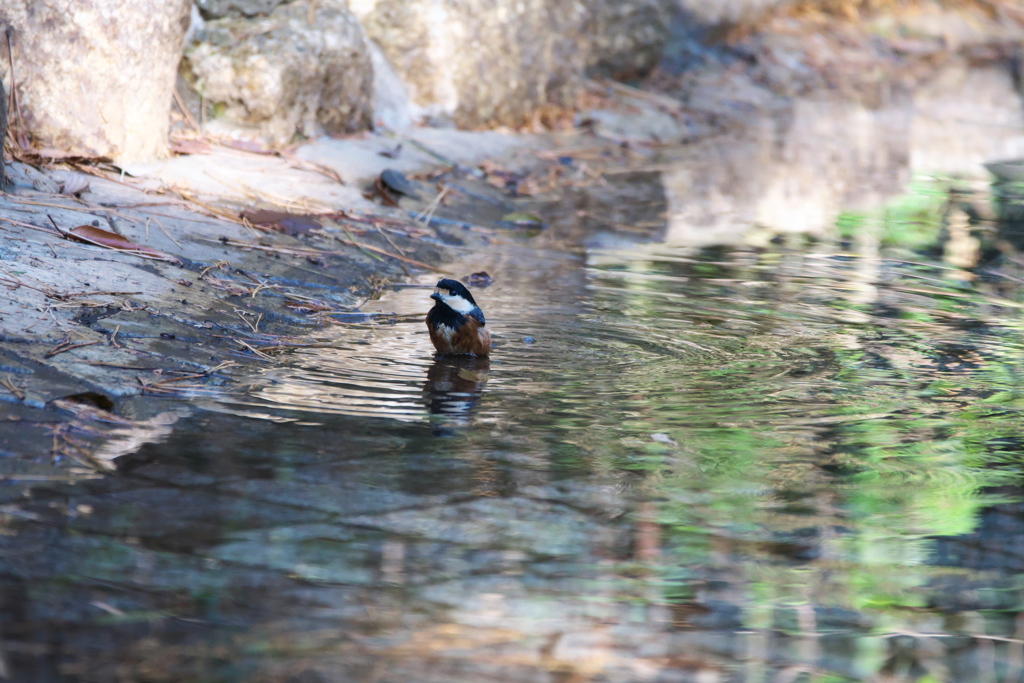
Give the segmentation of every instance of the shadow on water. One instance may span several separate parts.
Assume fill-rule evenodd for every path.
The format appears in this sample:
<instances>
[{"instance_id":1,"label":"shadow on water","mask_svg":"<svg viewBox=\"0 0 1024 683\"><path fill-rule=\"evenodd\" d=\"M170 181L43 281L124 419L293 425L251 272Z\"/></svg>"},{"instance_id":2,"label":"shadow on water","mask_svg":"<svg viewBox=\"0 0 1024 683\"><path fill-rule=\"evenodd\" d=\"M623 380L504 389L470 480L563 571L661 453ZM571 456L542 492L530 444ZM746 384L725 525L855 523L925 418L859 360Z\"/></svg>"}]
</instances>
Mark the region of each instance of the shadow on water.
<instances>
[{"instance_id":1,"label":"shadow on water","mask_svg":"<svg viewBox=\"0 0 1024 683\"><path fill-rule=\"evenodd\" d=\"M1024 670L1022 457L1024 426L1024 262L999 234L1006 226L966 210L967 196L932 178L923 196L841 214L837 239L709 248L641 241L629 230L595 233L570 205L549 232L527 242L510 240L458 267L492 272L496 284L477 293L496 343L492 359L435 359L423 323L431 277L370 302L360 322L332 324L313 343L250 377L247 384L164 429L107 477L78 482L8 483L1 491L12 516L0 537L0 589L3 666L20 680L322 682L583 681L1018 680ZM967 237L979 240L970 264L938 244L900 242L904 235L944 229L952 242L961 210ZM632 211L658 214L647 175L636 178L645 208L614 198L600 215L615 224Z\"/></svg>"}]
</instances>

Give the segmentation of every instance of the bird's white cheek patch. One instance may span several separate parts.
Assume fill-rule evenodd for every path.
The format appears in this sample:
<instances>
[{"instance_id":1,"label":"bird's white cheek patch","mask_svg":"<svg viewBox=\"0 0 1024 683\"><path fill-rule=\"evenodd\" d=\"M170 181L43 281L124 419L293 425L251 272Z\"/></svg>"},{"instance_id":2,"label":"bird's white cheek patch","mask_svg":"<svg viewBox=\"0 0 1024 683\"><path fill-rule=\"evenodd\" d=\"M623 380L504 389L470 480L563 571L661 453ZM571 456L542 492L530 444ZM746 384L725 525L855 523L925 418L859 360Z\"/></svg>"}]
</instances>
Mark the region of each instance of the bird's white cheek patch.
<instances>
[{"instance_id":1,"label":"bird's white cheek patch","mask_svg":"<svg viewBox=\"0 0 1024 683\"><path fill-rule=\"evenodd\" d=\"M443 295L444 303L457 312L465 315L471 312L476 307L463 297L456 295L446 295Z\"/></svg>"}]
</instances>

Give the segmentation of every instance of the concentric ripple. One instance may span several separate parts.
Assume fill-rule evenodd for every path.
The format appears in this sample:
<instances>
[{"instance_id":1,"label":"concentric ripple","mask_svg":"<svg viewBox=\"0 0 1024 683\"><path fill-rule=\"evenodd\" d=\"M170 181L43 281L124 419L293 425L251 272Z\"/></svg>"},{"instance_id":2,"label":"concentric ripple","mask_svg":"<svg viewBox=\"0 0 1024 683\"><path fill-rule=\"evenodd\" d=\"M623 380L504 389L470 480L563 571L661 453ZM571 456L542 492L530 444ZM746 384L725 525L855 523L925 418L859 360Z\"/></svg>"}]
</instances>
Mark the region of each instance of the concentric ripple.
<instances>
[{"instance_id":1,"label":"concentric ripple","mask_svg":"<svg viewBox=\"0 0 1024 683\"><path fill-rule=\"evenodd\" d=\"M447 417L460 426L478 421L546 427L557 433L608 423L624 424L622 415L645 415L640 431L655 432L676 427L744 423L797 432L896 414L894 406L851 413L849 407L837 408L836 394L848 380L843 368L859 367L859 377L885 384L933 381L954 364L971 372L971 358L1006 350L1007 335L964 333L962 320L983 324L997 298L964 285L948 268L837 253L760 253L739 251L713 258L688 250L646 245L627 250L587 252L585 262L554 258L531 270L494 266L496 285L477 292L496 343L491 361L470 367L435 358L421 317L429 306L429 277L418 287L403 287L364 308L366 313L388 313L364 322L332 324L312 346L298 349L250 381L251 391L228 398L227 404L277 415L339 414L410 421Z\"/></svg>"}]
</instances>

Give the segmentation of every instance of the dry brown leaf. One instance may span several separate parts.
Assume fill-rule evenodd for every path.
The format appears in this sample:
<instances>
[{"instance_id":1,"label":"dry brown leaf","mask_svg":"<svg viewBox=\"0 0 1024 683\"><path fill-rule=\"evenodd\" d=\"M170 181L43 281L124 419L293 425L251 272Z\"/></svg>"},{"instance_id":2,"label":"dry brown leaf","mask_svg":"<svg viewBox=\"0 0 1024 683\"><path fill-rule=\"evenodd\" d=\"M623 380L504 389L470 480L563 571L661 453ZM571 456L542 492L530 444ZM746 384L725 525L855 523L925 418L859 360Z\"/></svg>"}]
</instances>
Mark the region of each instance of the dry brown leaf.
<instances>
[{"instance_id":1,"label":"dry brown leaf","mask_svg":"<svg viewBox=\"0 0 1024 683\"><path fill-rule=\"evenodd\" d=\"M211 146L204 141L191 139L185 139L181 140L175 140L171 142L170 148L173 153L181 155L206 154L210 154L212 150Z\"/></svg>"},{"instance_id":2,"label":"dry brown leaf","mask_svg":"<svg viewBox=\"0 0 1024 683\"><path fill-rule=\"evenodd\" d=\"M81 225L69 231L65 234L67 238L119 251L129 252L144 257L176 263L181 261L175 257L146 246L136 244L118 234L90 225Z\"/></svg>"},{"instance_id":3,"label":"dry brown leaf","mask_svg":"<svg viewBox=\"0 0 1024 683\"><path fill-rule=\"evenodd\" d=\"M78 175L74 175L66 178L61 185L61 193L67 195L76 195L87 190L89 187L89 182L85 177Z\"/></svg>"},{"instance_id":4,"label":"dry brown leaf","mask_svg":"<svg viewBox=\"0 0 1024 683\"><path fill-rule=\"evenodd\" d=\"M221 142L222 146L241 151L259 154L270 155L274 154L275 152L266 148L265 146L257 142L248 140L226 140Z\"/></svg>"},{"instance_id":5,"label":"dry brown leaf","mask_svg":"<svg viewBox=\"0 0 1024 683\"><path fill-rule=\"evenodd\" d=\"M312 230L321 228L321 224L314 216L307 214L295 214L287 212L265 209L245 210L241 213L241 218L248 220L253 226L269 227L276 230L282 231L291 236L307 233Z\"/></svg>"}]
</instances>

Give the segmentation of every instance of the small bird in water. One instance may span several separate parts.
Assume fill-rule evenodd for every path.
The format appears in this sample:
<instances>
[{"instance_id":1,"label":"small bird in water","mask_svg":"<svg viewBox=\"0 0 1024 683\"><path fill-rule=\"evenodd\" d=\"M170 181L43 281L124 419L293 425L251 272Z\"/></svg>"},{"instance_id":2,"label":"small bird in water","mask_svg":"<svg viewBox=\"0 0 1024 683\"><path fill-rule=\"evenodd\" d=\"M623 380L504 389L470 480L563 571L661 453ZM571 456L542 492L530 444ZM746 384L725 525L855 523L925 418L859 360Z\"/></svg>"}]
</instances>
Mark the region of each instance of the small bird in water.
<instances>
[{"instance_id":1,"label":"small bird in water","mask_svg":"<svg viewBox=\"0 0 1024 683\"><path fill-rule=\"evenodd\" d=\"M425 318L431 341L439 354L465 354L479 356L487 356L490 350L491 342L489 333L486 329L484 315L467 288L460 282L450 279L442 279L437 284L431 298L437 301Z\"/></svg>"}]
</instances>

